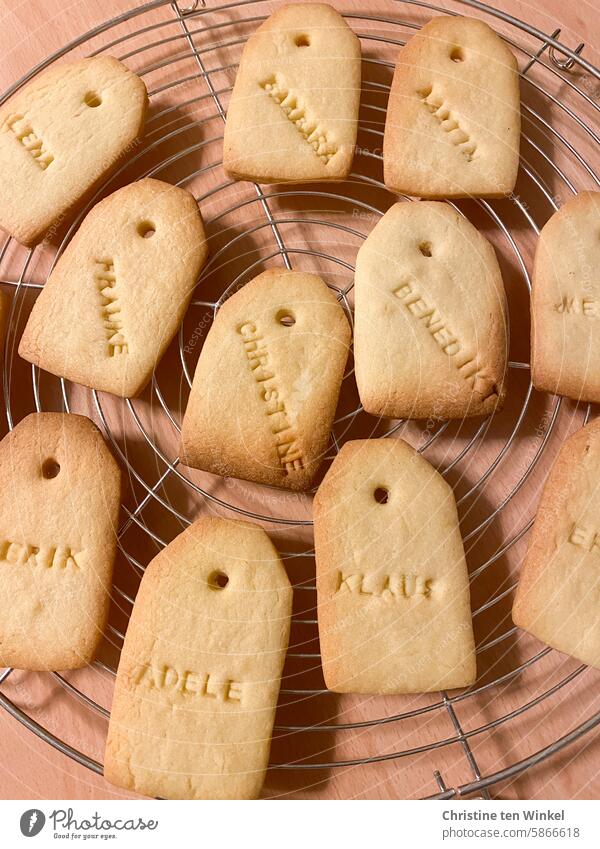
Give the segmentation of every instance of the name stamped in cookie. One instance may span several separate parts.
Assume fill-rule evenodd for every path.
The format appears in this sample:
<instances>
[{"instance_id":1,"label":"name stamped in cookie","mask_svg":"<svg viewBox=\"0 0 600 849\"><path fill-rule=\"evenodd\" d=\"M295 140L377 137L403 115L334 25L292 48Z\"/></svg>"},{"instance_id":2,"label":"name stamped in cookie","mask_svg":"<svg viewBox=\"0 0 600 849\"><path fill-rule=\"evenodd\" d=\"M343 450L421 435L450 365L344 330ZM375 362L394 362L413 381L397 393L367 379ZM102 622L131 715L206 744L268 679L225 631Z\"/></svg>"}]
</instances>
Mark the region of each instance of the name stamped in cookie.
<instances>
[{"instance_id":1,"label":"name stamped in cookie","mask_svg":"<svg viewBox=\"0 0 600 849\"><path fill-rule=\"evenodd\" d=\"M359 572L346 574L338 570L336 577L336 586L335 593L349 593L359 596L367 596L393 600L399 600L419 597L428 598L432 595L433 580L416 574L394 573L386 575L367 575Z\"/></svg>"},{"instance_id":2,"label":"name stamped in cookie","mask_svg":"<svg viewBox=\"0 0 600 849\"><path fill-rule=\"evenodd\" d=\"M600 534L591 528L574 523L569 534L568 542L586 551L600 553Z\"/></svg>"},{"instance_id":3,"label":"name stamped in cookie","mask_svg":"<svg viewBox=\"0 0 600 849\"><path fill-rule=\"evenodd\" d=\"M133 683L154 690L165 691L225 702L241 702L244 694L244 684L230 678L212 673L200 672L165 664L154 665L144 664L135 668L132 674Z\"/></svg>"},{"instance_id":4,"label":"name stamped in cookie","mask_svg":"<svg viewBox=\"0 0 600 849\"><path fill-rule=\"evenodd\" d=\"M30 155L41 170L45 171L54 159L53 155L47 150L45 144L34 131L29 121L24 115L14 114L9 117L6 124L9 130L13 132L17 140L25 149Z\"/></svg>"},{"instance_id":5,"label":"name stamped in cookie","mask_svg":"<svg viewBox=\"0 0 600 849\"><path fill-rule=\"evenodd\" d=\"M117 288L117 283L113 259L96 259L94 277L101 299L101 315L107 341L109 356L129 353L129 346L123 331L123 326L120 297Z\"/></svg>"},{"instance_id":6,"label":"name stamped in cookie","mask_svg":"<svg viewBox=\"0 0 600 849\"><path fill-rule=\"evenodd\" d=\"M561 300L553 306L554 311L560 314L565 314L580 315L587 318L595 318L599 316L600 312L598 307L598 303L595 299L587 297L581 297L575 296L573 297L563 296Z\"/></svg>"},{"instance_id":7,"label":"name stamped in cookie","mask_svg":"<svg viewBox=\"0 0 600 849\"><path fill-rule=\"evenodd\" d=\"M237 330L243 340L245 355L255 381L259 386L260 396L264 403L270 429L273 435L280 464L287 475L304 468L302 449L297 439L287 406L276 376L271 369L269 352L266 346L266 341L254 322L249 321L241 324Z\"/></svg>"},{"instance_id":8,"label":"name stamped in cookie","mask_svg":"<svg viewBox=\"0 0 600 849\"><path fill-rule=\"evenodd\" d=\"M0 542L0 562L23 566L37 566L59 570L75 569L79 570L81 566L80 562L83 552L78 552L67 546L40 546L30 543L18 542L3 538Z\"/></svg>"}]
</instances>

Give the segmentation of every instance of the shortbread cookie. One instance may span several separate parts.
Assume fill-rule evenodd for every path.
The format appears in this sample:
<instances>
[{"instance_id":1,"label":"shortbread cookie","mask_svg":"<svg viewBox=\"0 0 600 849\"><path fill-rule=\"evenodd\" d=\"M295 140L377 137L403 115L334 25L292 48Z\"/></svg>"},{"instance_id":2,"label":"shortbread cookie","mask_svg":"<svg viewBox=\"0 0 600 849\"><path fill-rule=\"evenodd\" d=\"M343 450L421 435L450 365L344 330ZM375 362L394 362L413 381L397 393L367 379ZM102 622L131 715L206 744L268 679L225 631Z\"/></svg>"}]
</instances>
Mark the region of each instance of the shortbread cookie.
<instances>
[{"instance_id":1,"label":"shortbread cookie","mask_svg":"<svg viewBox=\"0 0 600 849\"><path fill-rule=\"evenodd\" d=\"M600 584L600 418L575 433L562 445L543 490L513 608L513 622L549 645L600 669L600 621L598 601Z\"/></svg>"},{"instance_id":2,"label":"shortbread cookie","mask_svg":"<svg viewBox=\"0 0 600 849\"><path fill-rule=\"evenodd\" d=\"M268 761L275 711L288 641L293 592L280 559L266 534L259 526L217 518L201 518L167 546L147 567L133 610L119 664L106 749L104 776L112 783L140 793L172 799L247 799L259 797Z\"/></svg>"},{"instance_id":3,"label":"shortbread cookie","mask_svg":"<svg viewBox=\"0 0 600 849\"><path fill-rule=\"evenodd\" d=\"M539 390L567 396L576 400L600 402L600 281L597 274L600 261L600 192L584 192L566 204L544 225L537 245L533 275L531 321L531 363L533 384Z\"/></svg>"},{"instance_id":4,"label":"shortbread cookie","mask_svg":"<svg viewBox=\"0 0 600 849\"><path fill-rule=\"evenodd\" d=\"M207 251L201 216L194 197L187 191L154 179L145 179L118 190L93 208L59 260L33 308L19 346L19 354L25 359L54 374L84 385L125 397L135 396L143 389L176 332L186 310Z\"/></svg>"},{"instance_id":5,"label":"shortbread cookie","mask_svg":"<svg viewBox=\"0 0 600 849\"><path fill-rule=\"evenodd\" d=\"M397 193L425 197L501 197L511 194L515 185L519 161L520 121L519 79L516 59L503 41L483 21L458 16L435 18L424 26L399 52L387 112L383 152L385 185Z\"/></svg>"},{"instance_id":6,"label":"shortbread cookie","mask_svg":"<svg viewBox=\"0 0 600 849\"><path fill-rule=\"evenodd\" d=\"M244 49L227 113L224 141L223 163L227 174L235 179L247 179L265 183L344 179L350 172L356 140L361 81L361 56L359 40L335 9L326 4L293 4L281 7L268 18L249 39Z\"/></svg>"},{"instance_id":7,"label":"shortbread cookie","mask_svg":"<svg viewBox=\"0 0 600 849\"><path fill-rule=\"evenodd\" d=\"M92 661L106 625L117 539L116 534L120 496L120 471L96 426L84 416L59 413L29 414L0 442L0 666L34 670L58 670L81 668Z\"/></svg>"},{"instance_id":8,"label":"shortbread cookie","mask_svg":"<svg viewBox=\"0 0 600 849\"><path fill-rule=\"evenodd\" d=\"M202 349L182 427L181 457L184 464L225 476L231 476L296 490L309 488L327 448L350 342L350 328L342 307L322 280L314 274L272 269L258 276L225 302L219 311Z\"/></svg>"},{"instance_id":9,"label":"shortbread cookie","mask_svg":"<svg viewBox=\"0 0 600 849\"><path fill-rule=\"evenodd\" d=\"M469 686L476 680L476 666L467 570L453 493L449 485L427 461L402 439L357 440L344 444L315 496L314 510L319 634L323 671L327 687L334 692L385 694L423 692Z\"/></svg>"},{"instance_id":10,"label":"shortbread cookie","mask_svg":"<svg viewBox=\"0 0 600 849\"><path fill-rule=\"evenodd\" d=\"M0 112L0 226L21 243L31 245L37 243L51 226L63 221L73 206L113 170L142 132L148 98L144 82L114 57L98 56L48 69L11 98Z\"/></svg>"},{"instance_id":11,"label":"shortbread cookie","mask_svg":"<svg viewBox=\"0 0 600 849\"><path fill-rule=\"evenodd\" d=\"M508 340L507 306L503 282L493 247L467 220L447 204L435 202L403 203L395 204L378 223L358 252L355 279L355 324L354 341L355 371L361 402L368 413L385 417L449 419L491 414L504 403Z\"/></svg>"}]
</instances>

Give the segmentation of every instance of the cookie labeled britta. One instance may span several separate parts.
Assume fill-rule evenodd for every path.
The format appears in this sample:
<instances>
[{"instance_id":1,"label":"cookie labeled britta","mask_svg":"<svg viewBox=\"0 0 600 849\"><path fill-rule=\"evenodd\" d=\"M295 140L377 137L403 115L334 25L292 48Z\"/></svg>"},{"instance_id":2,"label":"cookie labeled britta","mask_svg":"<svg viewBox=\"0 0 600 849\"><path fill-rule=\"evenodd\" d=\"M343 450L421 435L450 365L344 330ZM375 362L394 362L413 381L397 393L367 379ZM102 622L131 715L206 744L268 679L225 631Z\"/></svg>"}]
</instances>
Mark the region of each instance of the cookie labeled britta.
<instances>
[{"instance_id":1,"label":"cookie labeled britta","mask_svg":"<svg viewBox=\"0 0 600 849\"><path fill-rule=\"evenodd\" d=\"M251 799L259 796L268 761L274 719L290 627L292 590L284 568L267 534L259 526L217 518L203 518L196 521L164 549L147 567L131 615L118 669L106 748L104 775L113 784L148 795L171 799Z\"/></svg>"},{"instance_id":2,"label":"cookie labeled britta","mask_svg":"<svg viewBox=\"0 0 600 849\"><path fill-rule=\"evenodd\" d=\"M0 226L21 243L30 246L36 244L50 227L62 221L72 208L118 165L122 157L142 134L148 98L144 82L115 58L108 56L95 56L69 64L61 64L42 73L12 97L0 110Z\"/></svg>"},{"instance_id":3,"label":"cookie labeled britta","mask_svg":"<svg viewBox=\"0 0 600 849\"><path fill-rule=\"evenodd\" d=\"M430 198L474 197L501 197L509 195L514 189L519 165L520 117L519 77L516 59L502 39L482 21L460 16L439 16L425 24L399 52L387 110L383 152L385 185L391 190L400 194Z\"/></svg>"},{"instance_id":4,"label":"cookie labeled britta","mask_svg":"<svg viewBox=\"0 0 600 849\"><path fill-rule=\"evenodd\" d=\"M262 273L225 301L219 310L202 348L182 426L181 458L186 465L225 476L231 476L295 490L309 489L327 448L350 344L350 327L343 309L333 293L318 276L306 273L273 269Z\"/></svg>"},{"instance_id":5,"label":"cookie labeled britta","mask_svg":"<svg viewBox=\"0 0 600 849\"><path fill-rule=\"evenodd\" d=\"M273 13L248 40L244 49L227 113L222 164L230 177L265 183L344 179L350 172L356 140L361 81L361 56L359 40L338 12L330 6L318 4L286 4Z\"/></svg>"}]
</instances>

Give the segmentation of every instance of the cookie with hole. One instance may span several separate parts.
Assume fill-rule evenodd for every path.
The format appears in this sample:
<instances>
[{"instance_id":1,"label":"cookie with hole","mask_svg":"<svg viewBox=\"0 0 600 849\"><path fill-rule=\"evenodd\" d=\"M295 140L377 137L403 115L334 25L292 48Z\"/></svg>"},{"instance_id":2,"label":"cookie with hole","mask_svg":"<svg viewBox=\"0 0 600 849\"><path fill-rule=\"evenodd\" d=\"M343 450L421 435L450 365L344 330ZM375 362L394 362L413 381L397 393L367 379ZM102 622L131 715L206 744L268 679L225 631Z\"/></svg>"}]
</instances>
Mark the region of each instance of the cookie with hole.
<instances>
[{"instance_id":1,"label":"cookie with hole","mask_svg":"<svg viewBox=\"0 0 600 849\"><path fill-rule=\"evenodd\" d=\"M33 307L19 345L20 356L50 373L89 387L123 397L134 397L143 390L181 323L208 252L201 215L194 197L188 191L148 177L120 189L96 205L86 217L57 263Z\"/></svg>"},{"instance_id":2,"label":"cookie with hole","mask_svg":"<svg viewBox=\"0 0 600 849\"><path fill-rule=\"evenodd\" d=\"M361 53L359 40L338 12L328 4L298 4L282 5L261 25L245 45L227 112L223 151L223 166L230 178L264 183L342 180L349 175L355 150L361 83Z\"/></svg>"},{"instance_id":3,"label":"cookie with hole","mask_svg":"<svg viewBox=\"0 0 600 849\"><path fill-rule=\"evenodd\" d=\"M536 389L571 398L577 401L600 402L600 288L597 269L600 262L600 192L582 192L562 206L542 228L536 249L532 281L531 312L531 359L532 381Z\"/></svg>"},{"instance_id":4,"label":"cookie with hole","mask_svg":"<svg viewBox=\"0 0 600 849\"><path fill-rule=\"evenodd\" d=\"M598 484L600 464L600 419L596 419L574 433L562 444L543 488L520 577L512 613L513 623L548 645L589 665L600 668L600 620L598 614L600 547L600 488Z\"/></svg>"},{"instance_id":5,"label":"cookie with hole","mask_svg":"<svg viewBox=\"0 0 600 849\"><path fill-rule=\"evenodd\" d=\"M46 233L69 216L79 202L90 194L118 165L142 135L148 100L146 88L142 80L114 57L96 56L46 70L17 92L0 110L0 227L22 244L32 246L41 241Z\"/></svg>"},{"instance_id":6,"label":"cookie with hole","mask_svg":"<svg viewBox=\"0 0 600 849\"><path fill-rule=\"evenodd\" d=\"M356 264L354 342L355 372L360 398L365 410L373 415L395 418L444 420L489 415L501 409L505 398L508 349L508 314L504 284L494 248L476 228L450 205L439 201L401 202L391 207L371 232L359 250Z\"/></svg>"},{"instance_id":7,"label":"cookie with hole","mask_svg":"<svg viewBox=\"0 0 600 849\"><path fill-rule=\"evenodd\" d=\"M293 490L309 490L327 449L350 344L350 327L344 311L332 290L317 275L281 269L270 269L259 275L226 300L219 310L202 348L182 426L180 456L184 464L223 476L240 478Z\"/></svg>"},{"instance_id":8,"label":"cookie with hole","mask_svg":"<svg viewBox=\"0 0 600 849\"><path fill-rule=\"evenodd\" d=\"M94 659L106 625L117 542L117 525L121 492L120 470L97 427L86 417L74 414L45 412L26 416L0 443L0 666L31 670L64 670L84 667Z\"/></svg>"},{"instance_id":9,"label":"cookie with hole","mask_svg":"<svg viewBox=\"0 0 600 849\"><path fill-rule=\"evenodd\" d=\"M477 678L468 575L453 491L440 474L413 448L401 439L355 440L345 443L318 489L314 502L314 520L319 638L325 684L330 690L340 693L383 694L417 693L470 686Z\"/></svg>"},{"instance_id":10,"label":"cookie with hole","mask_svg":"<svg viewBox=\"0 0 600 849\"><path fill-rule=\"evenodd\" d=\"M516 59L504 41L483 21L461 16L439 16L430 21L399 50L387 111L383 152L385 185L395 193L429 198L484 197L507 197L514 190L519 163L521 117L518 68Z\"/></svg>"},{"instance_id":11,"label":"cookie with hole","mask_svg":"<svg viewBox=\"0 0 600 849\"><path fill-rule=\"evenodd\" d=\"M136 599L119 662L106 747L104 777L113 784L145 795L173 799L251 799L259 797L267 767L275 712L289 636L293 592L282 562L267 534L257 525L214 517L198 519L161 551L147 567Z\"/></svg>"}]
</instances>

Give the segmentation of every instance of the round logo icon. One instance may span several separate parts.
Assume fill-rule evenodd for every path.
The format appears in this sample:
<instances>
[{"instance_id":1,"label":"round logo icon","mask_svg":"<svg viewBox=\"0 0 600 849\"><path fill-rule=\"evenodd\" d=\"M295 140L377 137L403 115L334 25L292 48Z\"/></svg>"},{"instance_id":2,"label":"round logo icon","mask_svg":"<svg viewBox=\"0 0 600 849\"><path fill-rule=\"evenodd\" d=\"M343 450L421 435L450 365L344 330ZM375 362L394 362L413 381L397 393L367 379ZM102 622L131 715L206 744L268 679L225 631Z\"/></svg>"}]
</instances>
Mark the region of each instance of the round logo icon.
<instances>
[{"instance_id":1,"label":"round logo icon","mask_svg":"<svg viewBox=\"0 0 600 849\"><path fill-rule=\"evenodd\" d=\"M45 824L46 819L44 813L38 809L31 809L24 812L20 819L20 828L23 835L29 837L35 836L40 833Z\"/></svg>"}]
</instances>

